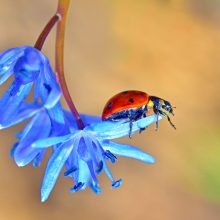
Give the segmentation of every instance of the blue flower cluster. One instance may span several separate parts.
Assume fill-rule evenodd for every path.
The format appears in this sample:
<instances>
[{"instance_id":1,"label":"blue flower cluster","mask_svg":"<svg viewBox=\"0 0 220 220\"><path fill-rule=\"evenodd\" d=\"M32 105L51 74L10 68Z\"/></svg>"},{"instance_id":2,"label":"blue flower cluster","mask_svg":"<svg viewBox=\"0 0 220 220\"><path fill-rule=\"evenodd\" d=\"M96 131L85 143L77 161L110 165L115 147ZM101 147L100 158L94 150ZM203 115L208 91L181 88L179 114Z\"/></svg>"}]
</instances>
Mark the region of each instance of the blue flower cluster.
<instances>
[{"instance_id":1,"label":"blue flower cluster","mask_svg":"<svg viewBox=\"0 0 220 220\"><path fill-rule=\"evenodd\" d=\"M18 123L34 115L38 111L40 106L47 108L45 109L52 108L58 102L61 96L61 91L51 68L48 60L41 52L34 48L27 46L22 47L10 49L0 54L0 85L7 81L10 77L13 77L13 80L7 91L4 93L0 100L0 127L3 128L9 127ZM32 103L25 101L31 90L34 86L34 99Z\"/></svg>"},{"instance_id":2,"label":"blue flower cluster","mask_svg":"<svg viewBox=\"0 0 220 220\"><path fill-rule=\"evenodd\" d=\"M118 160L116 156L122 156L136 159L145 163L154 163L155 159L150 155L135 147L129 145L113 142L112 139L128 136L130 129L129 123L123 120L115 122L106 121L102 121L100 117L80 114L85 125L85 129L79 129L77 125L76 120L70 112L64 110L60 102L61 90L47 58L41 52L34 48L29 46L25 46L17 48L12 48L0 54L0 85L10 78L14 79L8 89L0 99L0 129L10 127L23 121L29 119L22 131L16 135L17 141L11 149L11 155L18 166L26 166L31 162L35 168L40 165L47 149L52 147L53 153L49 159L43 180L41 191L41 200L46 202L63 167L67 167L64 175L73 179L74 185L70 192L75 192L79 190L84 190L88 185L96 194L101 192L100 184L97 177L103 170L110 180L113 188L119 187L123 183L121 179L115 180L108 167L108 162L114 163ZM138 120L133 123L132 134L147 127L158 119L157 115L152 115L145 118ZM32 101L27 99L32 89L33 95Z\"/></svg>"}]
</instances>

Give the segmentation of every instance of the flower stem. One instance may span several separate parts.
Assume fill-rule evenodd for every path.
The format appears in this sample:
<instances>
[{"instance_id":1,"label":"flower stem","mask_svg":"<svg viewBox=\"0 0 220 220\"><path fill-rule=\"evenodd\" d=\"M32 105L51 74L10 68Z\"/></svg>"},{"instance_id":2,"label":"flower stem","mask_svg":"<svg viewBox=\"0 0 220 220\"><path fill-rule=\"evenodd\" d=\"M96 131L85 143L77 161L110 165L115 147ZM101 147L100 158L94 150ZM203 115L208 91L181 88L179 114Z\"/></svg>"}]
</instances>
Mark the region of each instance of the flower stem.
<instances>
[{"instance_id":1,"label":"flower stem","mask_svg":"<svg viewBox=\"0 0 220 220\"><path fill-rule=\"evenodd\" d=\"M67 104L68 104L69 108L73 115L76 119L77 123L79 129L83 129L85 126L73 102L70 95L65 78L64 73L64 44L65 32L66 24L70 2L72 0L59 0L58 5L57 13L60 17L60 21L59 21L57 26L56 43L56 56L55 65L57 77L63 93L65 99Z\"/></svg>"},{"instance_id":2,"label":"flower stem","mask_svg":"<svg viewBox=\"0 0 220 220\"><path fill-rule=\"evenodd\" d=\"M43 30L39 36L34 46L36 49L41 50L46 39L48 35L54 26L58 21L60 18L59 14L55 14L49 21L46 26L45 26Z\"/></svg>"}]
</instances>

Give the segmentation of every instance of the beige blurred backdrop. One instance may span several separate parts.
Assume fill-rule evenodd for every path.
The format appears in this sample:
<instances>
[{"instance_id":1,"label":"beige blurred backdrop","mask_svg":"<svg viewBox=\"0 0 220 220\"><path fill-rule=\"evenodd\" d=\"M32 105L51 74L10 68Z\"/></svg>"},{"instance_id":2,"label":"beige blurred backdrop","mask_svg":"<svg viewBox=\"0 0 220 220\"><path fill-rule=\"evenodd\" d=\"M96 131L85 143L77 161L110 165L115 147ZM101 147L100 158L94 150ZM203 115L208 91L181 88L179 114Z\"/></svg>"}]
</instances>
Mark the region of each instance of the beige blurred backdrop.
<instances>
[{"instance_id":1,"label":"beige blurred backdrop","mask_svg":"<svg viewBox=\"0 0 220 220\"><path fill-rule=\"evenodd\" d=\"M157 163L153 165L146 165L131 159L120 158L117 164L111 167L115 178L123 178L123 185L118 189L113 190L109 181L105 176L101 174L100 181L103 191L102 195L96 195L88 189L84 192L70 193L68 189L74 185L71 180L61 175L48 201L42 204L40 200L40 187L47 160L37 169L30 167L18 168L9 156L10 148L15 141L14 134L20 126L0 132L1 143L0 160L0 219L7 219L35 220L44 219L117 220L121 219L132 220L186 220L190 219L207 220L220 220L220 118L219 114L220 106L219 82L220 78L220 0L78 0L73 0L69 20L66 38L65 63L66 78L74 101L80 112L89 114L100 115L105 102L113 95L123 90L136 89L165 98L176 106L176 115L172 118L177 127L175 132L165 119L159 123L159 131L155 132L154 125L140 135L123 139L122 141L136 146L148 152L157 158ZM0 50L23 45L33 45L39 33L56 9L57 0L10 0L6 1L0 0ZM49 37L43 50L54 64L54 42L55 30ZM7 87L1 87L1 92Z\"/></svg>"}]
</instances>

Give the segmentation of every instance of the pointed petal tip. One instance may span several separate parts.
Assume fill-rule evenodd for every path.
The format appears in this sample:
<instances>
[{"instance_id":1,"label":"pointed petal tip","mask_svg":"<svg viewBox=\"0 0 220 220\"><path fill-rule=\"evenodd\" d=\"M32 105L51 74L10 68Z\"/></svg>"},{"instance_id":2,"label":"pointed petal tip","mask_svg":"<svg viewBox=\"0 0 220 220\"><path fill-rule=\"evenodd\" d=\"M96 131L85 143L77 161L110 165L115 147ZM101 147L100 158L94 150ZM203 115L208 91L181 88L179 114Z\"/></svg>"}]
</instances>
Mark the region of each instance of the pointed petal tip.
<instances>
[{"instance_id":1,"label":"pointed petal tip","mask_svg":"<svg viewBox=\"0 0 220 220\"><path fill-rule=\"evenodd\" d=\"M41 188L41 201L42 203L48 200L49 197L51 192L47 190L47 187L46 189L42 187Z\"/></svg>"},{"instance_id":2,"label":"pointed petal tip","mask_svg":"<svg viewBox=\"0 0 220 220\"><path fill-rule=\"evenodd\" d=\"M99 185L96 185L92 183L89 183L89 185L93 192L97 194L101 194L102 192L102 191Z\"/></svg>"},{"instance_id":3,"label":"pointed petal tip","mask_svg":"<svg viewBox=\"0 0 220 220\"><path fill-rule=\"evenodd\" d=\"M152 157L154 156L149 155L148 160L144 161L145 163L152 164L156 163L156 158Z\"/></svg>"},{"instance_id":4,"label":"pointed petal tip","mask_svg":"<svg viewBox=\"0 0 220 220\"><path fill-rule=\"evenodd\" d=\"M15 162L18 167L24 167L26 165L23 161L19 161L14 158Z\"/></svg>"},{"instance_id":5,"label":"pointed petal tip","mask_svg":"<svg viewBox=\"0 0 220 220\"><path fill-rule=\"evenodd\" d=\"M41 195L41 202L44 203L48 198L48 196Z\"/></svg>"},{"instance_id":6,"label":"pointed petal tip","mask_svg":"<svg viewBox=\"0 0 220 220\"><path fill-rule=\"evenodd\" d=\"M152 164L156 163L156 158L149 154L145 153L144 153L142 158L135 158L135 159L139 159L140 160L141 159L141 161L147 164Z\"/></svg>"}]
</instances>

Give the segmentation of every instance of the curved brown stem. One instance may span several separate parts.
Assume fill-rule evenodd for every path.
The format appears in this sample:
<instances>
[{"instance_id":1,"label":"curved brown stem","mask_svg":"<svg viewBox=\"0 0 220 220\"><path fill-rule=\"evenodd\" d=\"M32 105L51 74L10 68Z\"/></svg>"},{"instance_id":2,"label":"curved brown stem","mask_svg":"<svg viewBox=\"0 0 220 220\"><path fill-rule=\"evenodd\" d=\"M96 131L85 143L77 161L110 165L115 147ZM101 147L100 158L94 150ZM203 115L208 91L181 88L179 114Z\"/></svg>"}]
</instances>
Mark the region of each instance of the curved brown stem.
<instances>
[{"instance_id":1,"label":"curved brown stem","mask_svg":"<svg viewBox=\"0 0 220 220\"><path fill-rule=\"evenodd\" d=\"M46 26L45 26L43 30L39 36L34 46L36 49L41 50L46 39L48 35L54 26L58 21L60 18L59 14L55 14L49 21Z\"/></svg>"},{"instance_id":2,"label":"curved brown stem","mask_svg":"<svg viewBox=\"0 0 220 220\"><path fill-rule=\"evenodd\" d=\"M75 118L76 118L77 124L79 129L83 129L85 126L73 102L68 89L64 74L64 45L65 31L68 12L70 4L70 0L59 0L58 6L57 13L60 17L60 21L59 21L57 26L56 45L56 54L55 65L57 77L63 93L65 99L68 105L70 110Z\"/></svg>"}]
</instances>

